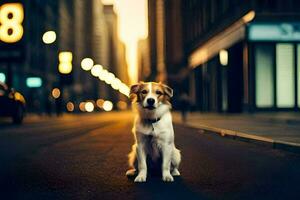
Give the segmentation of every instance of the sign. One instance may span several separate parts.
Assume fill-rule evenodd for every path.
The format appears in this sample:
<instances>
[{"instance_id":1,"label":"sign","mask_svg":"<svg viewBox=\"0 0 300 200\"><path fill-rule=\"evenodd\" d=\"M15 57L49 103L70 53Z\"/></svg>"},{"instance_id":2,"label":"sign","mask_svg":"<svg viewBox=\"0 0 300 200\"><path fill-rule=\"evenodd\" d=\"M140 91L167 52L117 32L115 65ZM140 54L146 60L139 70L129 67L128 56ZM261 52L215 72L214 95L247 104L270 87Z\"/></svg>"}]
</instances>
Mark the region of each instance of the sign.
<instances>
[{"instance_id":1,"label":"sign","mask_svg":"<svg viewBox=\"0 0 300 200\"><path fill-rule=\"evenodd\" d=\"M251 41L281 41L285 42L300 41L300 23L252 23L248 25L248 39Z\"/></svg>"},{"instance_id":2,"label":"sign","mask_svg":"<svg viewBox=\"0 0 300 200\"><path fill-rule=\"evenodd\" d=\"M42 86L42 79L39 77L29 77L26 79L26 83L27 87L32 88L37 88Z\"/></svg>"},{"instance_id":3,"label":"sign","mask_svg":"<svg viewBox=\"0 0 300 200\"><path fill-rule=\"evenodd\" d=\"M24 19L24 10L22 4L18 3L5 3L7 4L3 4L0 8L0 40L6 43L14 43L20 41L22 38L24 31L22 24Z\"/></svg>"},{"instance_id":4,"label":"sign","mask_svg":"<svg viewBox=\"0 0 300 200\"><path fill-rule=\"evenodd\" d=\"M9 59L20 58L22 53L21 51L22 47L22 41L24 34L24 29L23 25L24 19L24 8L22 4L20 3L5 3L1 2L0 5L0 58L1 60L5 59Z\"/></svg>"}]
</instances>

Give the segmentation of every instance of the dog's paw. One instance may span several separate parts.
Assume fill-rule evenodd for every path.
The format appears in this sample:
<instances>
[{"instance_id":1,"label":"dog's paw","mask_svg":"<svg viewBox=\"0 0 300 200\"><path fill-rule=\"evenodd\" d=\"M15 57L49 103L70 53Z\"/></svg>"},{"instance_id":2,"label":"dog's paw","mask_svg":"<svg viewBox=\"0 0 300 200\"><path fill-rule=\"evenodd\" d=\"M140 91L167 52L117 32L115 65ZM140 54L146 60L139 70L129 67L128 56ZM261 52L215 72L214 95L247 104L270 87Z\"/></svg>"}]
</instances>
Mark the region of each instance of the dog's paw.
<instances>
[{"instance_id":1,"label":"dog's paw","mask_svg":"<svg viewBox=\"0 0 300 200\"><path fill-rule=\"evenodd\" d=\"M174 169L172 172L172 175L175 176L180 176L180 171L179 173L178 169Z\"/></svg>"},{"instance_id":2,"label":"dog's paw","mask_svg":"<svg viewBox=\"0 0 300 200\"><path fill-rule=\"evenodd\" d=\"M146 182L146 175L142 174L140 174L135 178L134 182Z\"/></svg>"},{"instance_id":3,"label":"dog's paw","mask_svg":"<svg viewBox=\"0 0 300 200\"><path fill-rule=\"evenodd\" d=\"M130 169L126 171L126 176L134 176L136 173L136 169Z\"/></svg>"},{"instance_id":4,"label":"dog's paw","mask_svg":"<svg viewBox=\"0 0 300 200\"><path fill-rule=\"evenodd\" d=\"M162 178L164 182L173 182L174 180L174 179L170 173L168 174L163 175L163 178Z\"/></svg>"}]
</instances>

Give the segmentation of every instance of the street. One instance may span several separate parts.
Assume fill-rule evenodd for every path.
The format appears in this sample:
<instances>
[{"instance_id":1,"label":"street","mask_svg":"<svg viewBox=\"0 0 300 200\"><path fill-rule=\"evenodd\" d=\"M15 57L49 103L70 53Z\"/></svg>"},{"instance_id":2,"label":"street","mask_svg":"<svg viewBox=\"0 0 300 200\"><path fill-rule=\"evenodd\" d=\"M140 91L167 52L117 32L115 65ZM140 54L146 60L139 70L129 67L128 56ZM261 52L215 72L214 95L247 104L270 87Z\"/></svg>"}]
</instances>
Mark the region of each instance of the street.
<instances>
[{"instance_id":1,"label":"street","mask_svg":"<svg viewBox=\"0 0 300 200\"><path fill-rule=\"evenodd\" d=\"M214 134L202 133L198 130L180 125L175 125L176 144L182 152L181 177L175 179L174 183L164 183L159 175L149 173L146 183L140 184L134 183L132 179L128 179L125 175L127 168L127 154L130 150L133 140L131 132L133 115L128 112L114 112L108 113L68 115L58 118L37 117L32 119L25 119L24 125L18 126L11 125L5 121L0 121L0 199L138 199L267 199L300 199L300 156L294 153L276 150L266 146L221 137Z\"/></svg>"}]
</instances>

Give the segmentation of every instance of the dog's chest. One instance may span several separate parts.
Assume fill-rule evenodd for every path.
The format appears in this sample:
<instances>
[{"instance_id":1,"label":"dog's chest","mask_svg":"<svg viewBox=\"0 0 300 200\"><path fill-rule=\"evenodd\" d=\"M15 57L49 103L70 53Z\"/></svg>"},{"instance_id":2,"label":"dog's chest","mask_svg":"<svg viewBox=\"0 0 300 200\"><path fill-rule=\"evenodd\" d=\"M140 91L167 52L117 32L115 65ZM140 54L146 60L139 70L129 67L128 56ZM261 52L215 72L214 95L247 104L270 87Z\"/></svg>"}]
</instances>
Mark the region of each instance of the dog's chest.
<instances>
[{"instance_id":1,"label":"dog's chest","mask_svg":"<svg viewBox=\"0 0 300 200\"><path fill-rule=\"evenodd\" d=\"M161 126L160 127L159 123L153 123L149 124L139 124L137 127L137 131L142 133L146 135L153 136L155 137L153 138L157 138L163 130Z\"/></svg>"}]
</instances>

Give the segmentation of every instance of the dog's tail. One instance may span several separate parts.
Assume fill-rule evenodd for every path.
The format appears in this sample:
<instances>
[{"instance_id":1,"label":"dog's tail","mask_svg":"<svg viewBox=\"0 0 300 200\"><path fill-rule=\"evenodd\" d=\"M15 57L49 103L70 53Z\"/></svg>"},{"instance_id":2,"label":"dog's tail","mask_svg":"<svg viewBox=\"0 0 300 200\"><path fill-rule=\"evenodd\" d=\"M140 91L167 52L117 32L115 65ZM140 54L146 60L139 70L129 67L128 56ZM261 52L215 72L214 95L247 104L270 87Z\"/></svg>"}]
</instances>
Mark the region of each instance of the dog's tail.
<instances>
[{"instance_id":1,"label":"dog's tail","mask_svg":"<svg viewBox=\"0 0 300 200\"><path fill-rule=\"evenodd\" d=\"M171 162L174 167L177 168L178 168L181 161L181 155L180 150L178 150L175 146L174 149L173 154Z\"/></svg>"},{"instance_id":2,"label":"dog's tail","mask_svg":"<svg viewBox=\"0 0 300 200\"><path fill-rule=\"evenodd\" d=\"M132 144L132 149L130 153L128 155L128 163L130 168L135 168L134 165L134 163L136 159L136 149L137 145L135 143L133 146Z\"/></svg>"}]
</instances>

